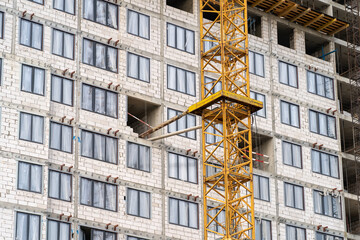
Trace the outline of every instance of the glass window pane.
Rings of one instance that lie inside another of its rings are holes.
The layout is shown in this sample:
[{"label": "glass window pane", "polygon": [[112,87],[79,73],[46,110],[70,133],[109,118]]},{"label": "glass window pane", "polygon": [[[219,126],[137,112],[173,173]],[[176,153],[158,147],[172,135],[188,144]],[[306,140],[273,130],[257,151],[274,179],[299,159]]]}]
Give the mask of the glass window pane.
[{"label": "glass window pane", "polygon": [[105,184],[103,183],[94,181],[94,187],[93,206],[103,208],[105,207]]},{"label": "glass window pane", "polygon": [[74,57],[74,35],[66,33],[64,33],[64,57],[71,59],[75,58]]},{"label": "glass window pane", "polygon": [[187,79],[186,88],[186,93],[191,95],[195,96],[195,74],[191,72],[188,72],[187,70],[186,75],[186,81]]},{"label": "glass window pane", "polygon": [[325,96],[325,80],[324,76],[316,74],[318,75],[316,75],[317,89],[317,94],[321,96]]},{"label": "glass window pane", "polygon": [[71,14],[75,14],[75,0],[64,0],[65,2],[65,11]]},{"label": "glass window pane", "polygon": [[291,119],[291,125],[297,127],[299,127],[300,122],[299,119],[299,107],[295,105],[290,105]]},{"label": "glass window pane", "polygon": [[33,47],[40,50],[42,49],[42,34],[43,26],[39,24],[32,23],[32,47]]},{"label": "glass window pane", "polygon": [[54,29],[53,32],[53,38],[52,53],[58,55],[63,55],[63,35],[64,33],[60,31]]},{"label": "glass window pane", "polygon": [[56,76],[52,76],[51,91],[51,100],[57,102],[61,102],[61,94],[62,80],[61,78]]},{"label": "glass window pane", "polygon": [[71,179],[72,175],[66,174],[61,174],[60,178],[61,180],[61,186],[60,197],[62,200],[71,201],[72,192]]},{"label": "glass window pane", "polygon": [[176,28],[175,26],[171,24],[167,24],[167,45],[171,47],[176,47]]},{"label": "glass window pane", "polygon": [[338,158],[334,156],[330,156],[330,165],[331,167],[330,171],[331,169],[330,173],[331,171],[331,176],[334,177],[338,178],[339,177],[338,166]]},{"label": "glass window pane", "polygon": [[48,239],[52,239],[57,240],[59,229],[58,230],[59,225],[58,222],[54,221],[52,221],[48,220],[48,234],[47,232]]},{"label": "glass window pane", "polygon": [[316,93],[316,87],[315,74],[311,72],[307,72],[307,76],[308,90],[309,92],[317,94]]},{"label": "glass window pane", "polygon": [[167,68],[168,74],[167,72],[168,82],[167,80],[168,84],[168,88],[171,89],[176,90],[176,68],[172,66],[169,66],[168,64]]},{"label": "glass window pane", "polygon": [[25,190],[30,190],[30,164],[19,162],[18,168],[18,189]]},{"label": "glass window pane", "polygon": [[169,222],[174,224],[178,224],[179,222],[179,217],[178,215],[179,211],[179,207],[178,203],[179,201],[175,199],[171,199],[170,197],[169,202]]},{"label": "glass window pane", "polygon": [[117,162],[117,139],[108,137],[106,139],[106,161],[112,163],[116,164]]},{"label": "glass window pane", "polygon": [[101,44],[96,43],[96,67],[97,67],[101,68],[106,69],[105,54],[106,56],[106,46]]},{"label": "glass window pane", "polygon": [[182,180],[186,181],[188,180],[187,171],[187,158],[183,156],[178,156],[179,172],[179,179]]},{"label": "glass window pane", "polygon": [[117,72],[117,51],[118,53],[117,49],[109,47],[107,47],[107,66],[109,70],[113,72]]},{"label": "glass window pane", "polygon": [[106,94],[105,90],[99,89],[100,88],[95,88],[95,104],[94,111],[101,114],[105,114],[105,94]]},{"label": "glass window pane", "polygon": [[144,57],[140,57],[139,62],[140,65],[139,70],[140,70],[139,75],[140,80],[142,80],[148,82],[150,81],[150,61],[149,59]]},{"label": "glass window pane", "polygon": [[138,13],[134,12],[135,11],[128,10],[128,22],[127,29],[128,27],[128,32],[132,34],[137,35],[139,34],[138,30]]},{"label": "glass window pane", "polygon": [[140,149],[139,156],[140,157],[139,166],[140,170],[149,171],[150,171],[150,148],[145,146],[139,146],[139,151]]},{"label": "glass window pane", "polygon": [[139,57],[137,55],[129,53],[128,56],[128,76],[134,78],[139,78],[139,63],[138,59]]},{"label": "glass window pane", "polygon": [[316,112],[312,111],[309,111],[309,120],[310,130],[311,132],[315,132],[317,133],[318,131],[317,116]]},{"label": "glass window pane", "polygon": [[84,0],[84,17],[85,19],[94,20],[94,0]]},{"label": "glass window pane", "polygon": [[[84,39],[83,42],[83,62],[87,64],[94,65],[94,43],[91,41]],[[86,0],[88,1],[90,0]]]},{"label": "glass window pane", "polygon": [[189,203],[189,227],[196,228],[198,228],[198,205],[194,203]]},{"label": "glass window pane", "polygon": [[179,224],[184,226],[188,226],[189,224],[189,203],[184,201],[179,201]]},{"label": "glass window pane", "polygon": [[327,116],[323,114],[318,114],[319,120],[319,133],[323,135],[327,135]]},{"label": "glass window pane", "polygon": [[60,229],[59,236],[59,240],[70,240],[70,224],[64,223],[60,223]]},{"label": "glass window pane", "polygon": [[29,217],[29,238],[27,239],[32,240],[40,240],[40,216],[36,215],[34,215],[30,214]]},{"label": "glass window pane", "polygon": [[107,3],[103,1],[96,1],[96,22],[106,25],[106,7]]},{"label": "glass window pane", "polygon": [[82,108],[86,110],[92,111],[93,109],[93,96],[94,88],[83,84],[82,87]]},{"label": "glass window pane", "polygon": [[49,197],[55,198],[59,198],[60,196],[59,188],[60,184],[60,173],[54,171],[50,171],[49,176],[50,176],[49,185]]},{"label": "glass window pane", "polygon": [[294,186],[295,196],[295,207],[301,209],[305,208],[304,207],[303,200],[303,188],[298,186]]},{"label": "glass window pane", "polygon": [[296,66],[288,65],[289,77],[289,85],[295,87],[297,87],[297,68]]},{"label": "glass window pane", "polygon": [[186,38],[185,47],[186,51],[190,53],[194,53],[194,32],[189,30],[186,30]]},{"label": "glass window pane", "polygon": [[281,83],[288,84],[288,75],[287,77],[288,73],[287,64],[283,63],[284,62],[279,62],[279,79]]},{"label": "glass window pane", "polygon": [[151,37],[149,36],[150,30],[150,17],[142,14],[140,14],[139,17],[139,34],[141,37],[149,39]]},{"label": "glass window pane", "polygon": [[140,209],[139,210],[139,214],[141,217],[150,218],[150,211],[151,213],[150,204],[150,194],[146,192],[141,192],[140,190],[139,195],[140,204],[139,202]]},{"label": "glass window pane", "polygon": [[81,178],[81,182],[80,193],[81,194],[80,199],[80,203],[83,204],[88,205],[92,205],[92,181],[84,178]]},{"label": "glass window pane", "polygon": [[255,53],[251,51],[249,51],[249,72],[255,74]]},{"label": "glass window pane", "polygon": [[106,209],[113,210],[111,211],[116,211],[117,207],[117,187],[115,185],[107,184],[106,185]]},{"label": "glass window pane", "polygon": [[105,160],[105,136],[104,136],[98,134],[94,134],[94,158],[100,160]]},{"label": "glass window pane", "polygon": [[335,118],[327,116],[329,117],[327,117],[328,123],[328,136],[334,138],[336,138],[336,127]]},{"label": "glass window pane", "polygon": [[43,124],[44,118],[39,116],[33,115],[32,118],[32,141],[39,143],[43,143],[43,128],[44,122]]},{"label": "glass window pane", "polygon": [[119,27],[118,26],[117,21],[118,9],[117,5],[109,4],[108,2],[108,16],[107,20],[108,26],[115,28]]},{"label": "glass window pane", "polygon": [[264,76],[264,56],[260,54],[255,54],[255,58],[256,70],[256,74],[260,76]]},{"label": "glass window pane", "polygon": [[127,210],[128,214],[134,215],[138,215],[138,205],[139,207],[138,191],[132,189],[128,189],[127,196]]},{"label": "glass window pane", "polygon": [[177,155],[172,153],[168,153],[168,166],[169,164],[168,169],[169,177],[174,178],[178,178],[177,156]]},{"label": "glass window pane", "polygon": [[188,158],[188,181],[193,183],[197,183],[197,161],[196,159]]},{"label": "glass window pane", "polygon": [[176,27],[176,48],[177,48],[181,50],[185,50],[185,29],[184,29],[180,27]]},{"label": "glass window pane", "polygon": [[36,165],[31,165],[31,175],[30,186],[30,190],[36,192],[41,192],[42,180],[42,166]]},{"label": "glass window pane", "polygon": [[21,90],[23,91],[32,92],[32,86],[33,72],[33,68],[29,66],[23,65],[22,66],[22,83]]},{"label": "glass window pane", "polygon": [[65,79],[63,79],[63,103],[68,105],[72,105],[73,93],[73,81]]},{"label": "glass window pane", "polygon": [[285,102],[281,102],[281,119],[282,123],[289,124],[290,124],[290,117],[289,108],[289,104]]},{"label": "glass window pane", "polygon": [[62,147],[62,151],[64,151],[70,153],[72,152],[72,134],[73,136],[72,129],[73,131],[72,127],[67,126],[63,125],[62,128],[62,144],[61,142]]},{"label": "glass window pane", "polygon": [[301,151],[301,147],[298,145],[292,145],[293,161],[293,166],[301,168],[302,166],[302,162],[301,155],[302,157]]},{"label": "glass window pane", "polygon": [[315,172],[320,173],[320,152],[312,150],[311,152],[312,166],[312,171]]},{"label": "glass window pane", "polygon": [[31,42],[30,35],[31,37],[31,22],[21,19],[21,28],[20,39],[20,43],[27,46],[30,46]]},{"label": "glass window pane", "polygon": [[51,122],[50,127],[51,134],[50,135],[50,148],[57,149],[57,150],[61,150],[61,126],[62,125]]},{"label": "glass window pane", "polygon": [[294,189],[293,185],[289,184],[286,184],[285,182],[285,205],[288,206],[293,207],[295,206],[294,201],[295,203],[294,194]]},{"label": "glass window pane", "polygon": [[176,90],[181,92],[186,93],[186,74],[185,70],[181,69],[177,69],[177,81]]},{"label": "glass window pane", "polygon": [[[168,130],[169,133],[177,131],[177,123],[176,121],[174,122],[170,124],[169,123]],[[170,119],[178,114],[177,113],[176,111],[172,109],[168,109],[168,119]]]},{"label": "glass window pane", "polygon": [[269,179],[264,177],[260,177],[260,195],[262,200],[270,201],[269,196]]},{"label": "glass window pane", "polygon": [[136,144],[132,143],[128,143],[128,157],[127,155],[128,161],[128,167],[132,168],[136,168],[136,170],[139,166],[138,167],[139,146]]},{"label": "glass window pane", "polygon": [[334,97],[333,84],[333,80],[329,78],[325,78],[325,94],[327,98],[333,99]]},{"label": "glass window pane", "polygon": [[81,142],[81,155],[83,156],[92,158],[93,156],[93,134],[89,132],[85,131],[82,131]]},{"label": "glass window pane", "polygon": [[115,93],[107,91],[107,96],[106,111],[106,115],[113,117],[117,117],[117,101],[118,95]]},{"label": "glass window pane", "polygon": [[322,153],[321,154],[321,162],[322,174],[329,175],[330,175],[330,158],[328,154]]},{"label": "glass window pane", "polygon": [[287,142],[283,142],[283,158],[284,164],[293,165],[292,158],[292,144],[291,144]]},{"label": "glass window pane", "polygon": [[45,71],[43,69],[35,68],[34,69],[34,84],[33,89],[34,87],[34,93],[37,94],[44,95],[44,85]]}]

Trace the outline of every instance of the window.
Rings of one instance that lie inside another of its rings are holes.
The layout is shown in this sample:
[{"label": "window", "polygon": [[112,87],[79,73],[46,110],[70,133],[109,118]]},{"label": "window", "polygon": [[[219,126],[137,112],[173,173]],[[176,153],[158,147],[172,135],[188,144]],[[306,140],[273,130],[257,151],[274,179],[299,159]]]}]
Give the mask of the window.
[{"label": "window", "polygon": [[108,46],[104,44],[93,41],[87,39],[83,39],[83,63],[113,72],[117,73],[118,69],[118,50],[115,48]]},{"label": "window", "polygon": [[57,102],[60,103],[71,106],[73,105],[73,81],[68,79],[52,75],[51,92],[51,101]]},{"label": "window", "polygon": [[[212,165],[206,165],[206,177],[209,177],[217,174],[221,172],[223,168],[220,164],[216,163],[209,163]],[[224,186],[223,181],[219,181],[219,183],[213,187],[216,189],[221,190],[225,190]],[[217,179],[219,178],[218,176]]]},{"label": "window", "polygon": [[299,145],[284,141],[282,143],[282,148],[283,162],[284,164],[299,168],[302,168],[302,155],[301,146]]},{"label": "window", "polygon": [[302,186],[299,186],[287,183],[284,183],[285,191],[285,205],[289,207],[300,209],[304,210],[304,191]]},{"label": "window", "polygon": [[331,99],[334,99],[334,86],[333,79],[327,77],[319,74],[308,71],[307,72],[308,92]]},{"label": "window", "polygon": [[336,128],[335,117],[330,116],[322,113],[311,110],[309,110],[309,119],[310,131],[318,134],[330,137],[336,139]]},{"label": "window", "polygon": [[[209,126],[206,130],[206,143],[210,144],[214,144],[218,145],[222,139],[222,137],[215,135],[222,135],[223,131],[223,126],[220,122],[219,124],[212,124],[214,126]],[[223,147],[223,143],[222,144],[221,142],[220,147]]]},{"label": "window", "polygon": [[50,240],[70,240],[71,236],[70,224],[68,223],[51,220],[48,220],[47,233],[47,239]]},{"label": "window", "polygon": [[196,159],[181,155],[169,152],[168,155],[168,173],[170,178],[178,179],[181,180],[197,184],[198,182],[197,176],[198,170],[197,165],[197,161]]},{"label": "window", "polygon": [[306,240],[306,230],[303,228],[296,227],[288,225],[286,225],[286,240]]},{"label": "window", "polygon": [[114,92],[95,87],[86,84],[82,84],[82,109],[86,110],[100,114],[116,118],[118,117],[118,109],[117,111],[118,103],[118,94]]},{"label": "window", "polygon": [[40,215],[30,214],[21,212],[17,212],[16,215],[16,235],[15,239],[18,240],[25,240],[29,239],[34,240],[40,240],[40,223],[41,219]]},{"label": "window", "polygon": [[42,50],[43,44],[43,25],[41,24],[35,23],[24,19],[20,19],[20,44],[23,45],[40,50]]},{"label": "window", "polygon": [[194,54],[194,50],[195,46],[194,41],[195,36],[194,31],[183,28],[169,23],[167,23],[167,46],[171,47],[190,53]]},{"label": "window", "polygon": [[341,203],[340,196],[325,195],[323,192],[318,191],[314,190],[314,209],[315,213],[332,217],[336,218],[341,219]]},{"label": "window", "polygon": [[0,12],[0,39],[3,39],[4,37],[4,24],[5,26],[4,21],[4,13],[2,12]]},{"label": "window", "polygon": [[[204,53],[210,51],[210,52],[206,54],[212,56],[217,50],[217,49],[213,47],[218,46],[218,42],[214,39],[216,38],[208,37],[204,37],[203,47]],[[221,57],[220,55],[218,56],[213,56],[213,59],[219,61],[221,61]],[[212,49],[213,48],[215,49]]]},{"label": "window", "polygon": [[2,60],[0,57],[0,87],[2,83],[2,70],[3,72],[2,64]]},{"label": "window", "polygon": [[80,226],[79,239],[80,240],[116,240],[116,233],[89,228],[84,226]]},{"label": "window", "polygon": [[40,165],[32,164],[24,162],[18,162],[18,189],[37,193],[41,193],[42,191],[42,166]]},{"label": "window", "polygon": [[183,226],[193,228],[198,228],[198,204],[182,200],[171,198],[169,198],[169,223]]},{"label": "window", "polygon": [[38,143],[43,143],[43,133],[44,119],[43,117],[31,114],[20,112],[20,135],[19,139],[33,142]]},{"label": "window", "polygon": [[49,197],[52,198],[67,201],[71,201],[72,193],[72,175],[64,173],[51,170],[49,170]]},{"label": "window", "polygon": [[112,211],[117,211],[117,186],[115,185],[105,183],[85,178],[81,178],[80,185],[80,204],[100,208]]},{"label": "window", "polygon": [[141,145],[134,143],[128,142],[127,163],[127,167],[144,171],[149,172],[150,172],[150,148],[147,146]]},{"label": "window", "polygon": [[268,201],[270,201],[269,182],[269,178],[261,176],[255,175],[253,175],[254,194],[254,198],[261,200]]},{"label": "window", "polygon": [[214,87],[214,83],[218,80],[212,78],[206,77],[204,77],[204,80],[206,87],[205,91],[207,95],[208,92],[212,92],[210,93],[213,94],[221,90],[222,88],[221,81],[217,82],[215,86]]},{"label": "window", "polygon": [[40,4],[44,4],[43,0],[28,0],[28,1]]},{"label": "window", "polygon": [[75,44],[74,39],[74,35],[69,33],[64,32],[56,29],[53,29],[53,36],[52,53],[55,55],[61,56],[65,58],[72,59],[74,59],[74,48]]},{"label": "window", "polygon": [[45,80],[45,70],[43,69],[38,68],[22,64],[22,72],[21,91],[23,91],[44,96]]},{"label": "window", "polygon": [[249,72],[256,75],[263,77],[264,77],[264,56],[261,54],[251,51],[249,51]]},{"label": "window", "polygon": [[343,238],[341,237],[331,235],[323,233],[316,232],[316,240],[343,240]]},{"label": "window", "polygon": [[50,122],[50,148],[53,149],[66,152],[68,153],[72,153],[72,148],[73,128],[71,127],[66,125],[60,124],[54,122]]},{"label": "window", "polygon": [[271,226],[271,222],[269,220],[259,219],[255,219],[255,240],[271,240],[272,238]]},{"label": "window", "polygon": [[150,59],[148,58],[137,55],[136,54],[128,53],[127,69],[127,73],[128,77],[134,78],[140,80],[147,82],[150,82]]},{"label": "window", "polygon": [[256,92],[250,91],[250,96],[251,98],[259,101],[263,103],[263,108],[254,113],[254,115],[266,118],[266,100],[265,95],[261,94]]},{"label": "window", "polygon": [[311,151],[312,167],[312,171],[318,173],[336,178],[339,178],[339,170],[338,159],[336,156],[332,155],[312,149]]},{"label": "window", "polygon": [[127,214],[145,218],[150,218],[151,212],[151,200],[150,193],[129,188],[128,190],[127,188],[127,200],[126,198],[127,204]]},{"label": "window", "polygon": [[54,0],[54,3],[53,8],[70,14],[75,14],[75,0]]},{"label": "window", "polygon": [[83,17],[88,20],[90,20],[109,27],[117,29],[118,27],[118,6],[102,0],[84,0],[84,13]]},{"label": "window", "polygon": [[174,90],[183,93],[193,96],[196,96],[195,87],[196,87],[195,80],[195,73],[179,68],[169,65],[167,65],[167,81],[168,89]]},{"label": "window", "polygon": [[298,86],[297,67],[293,65],[283,62],[279,61],[279,77],[280,83],[291,86],[297,88]]},{"label": "window", "polygon": [[[219,213],[220,210],[219,207],[208,207],[208,214],[213,217],[217,214],[216,221],[213,221],[208,228],[218,233],[224,234],[225,232],[225,231],[221,225],[223,225],[224,227],[225,221],[225,211],[223,210]],[[211,219],[208,215],[207,219],[207,223],[210,223]],[[218,224],[219,223],[221,224]]]},{"label": "window", "polygon": [[147,240],[147,239],[130,236],[127,236],[127,240]]},{"label": "window", "polygon": [[102,161],[114,164],[117,164],[118,156],[117,152],[118,144],[118,139],[99,134],[90,132],[88,131],[82,130],[81,139],[81,154],[82,156]]},{"label": "window", "polygon": [[284,125],[285,124],[295,127],[300,127],[299,110],[299,106],[288,102],[282,101],[280,101],[281,109],[281,121]]},{"label": "window", "polygon": [[128,10],[128,16],[127,14],[128,19],[127,26],[127,32],[133,35],[135,35],[146,39],[150,39],[150,17],[146,15],[130,10]]},{"label": "window", "polygon": [[[192,127],[195,127],[196,123],[196,119],[194,115],[187,114],[187,115],[172,123],[168,125],[168,131],[169,133],[185,129]],[[194,129],[193,131],[189,131],[184,133],[178,134],[181,136],[196,140],[196,132]],[[177,115],[181,114],[181,111],[179,111],[168,108],[168,119],[169,119]]]}]

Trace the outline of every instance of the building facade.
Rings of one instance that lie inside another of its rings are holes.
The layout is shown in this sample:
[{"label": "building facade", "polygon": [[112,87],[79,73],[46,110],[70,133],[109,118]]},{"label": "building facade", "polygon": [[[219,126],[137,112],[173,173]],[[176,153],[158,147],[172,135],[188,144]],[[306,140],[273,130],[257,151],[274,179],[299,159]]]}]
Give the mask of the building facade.
[{"label": "building facade", "polygon": [[[200,99],[200,67],[199,2],[192,0],[177,1],[165,0],[0,0],[0,239],[129,239],[202,239],[203,233],[201,134],[199,130],[155,141],[138,138],[139,134],[181,112]],[[351,152],[351,115],[349,111],[349,81],[346,77],[346,43],[343,31],[332,37],[301,26],[255,8],[249,8],[249,60],[252,97],[264,102],[264,109],[254,114],[253,124],[256,239],[309,239],[359,239],[360,230],[356,191],[354,187],[354,158]],[[342,2],[316,0],[300,2],[325,14],[345,19],[345,8]],[[201,118],[189,115],[158,132],[154,136],[200,125]],[[218,141],[209,136],[207,142]],[[222,231],[215,224],[214,231]]]}]

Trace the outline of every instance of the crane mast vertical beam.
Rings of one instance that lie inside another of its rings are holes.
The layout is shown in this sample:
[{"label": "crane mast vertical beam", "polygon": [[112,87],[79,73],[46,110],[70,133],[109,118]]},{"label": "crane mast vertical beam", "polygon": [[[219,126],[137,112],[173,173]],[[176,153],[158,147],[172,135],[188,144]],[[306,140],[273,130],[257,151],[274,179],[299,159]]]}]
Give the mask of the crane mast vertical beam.
[{"label": "crane mast vertical beam", "polygon": [[203,186],[204,214],[204,231],[205,239],[251,239],[255,237],[254,224],[254,198],[253,194],[252,167],[251,113],[262,108],[262,104],[250,98],[248,55],[247,0],[200,0],[201,73],[202,99],[198,104],[195,112],[201,110],[202,124]]}]

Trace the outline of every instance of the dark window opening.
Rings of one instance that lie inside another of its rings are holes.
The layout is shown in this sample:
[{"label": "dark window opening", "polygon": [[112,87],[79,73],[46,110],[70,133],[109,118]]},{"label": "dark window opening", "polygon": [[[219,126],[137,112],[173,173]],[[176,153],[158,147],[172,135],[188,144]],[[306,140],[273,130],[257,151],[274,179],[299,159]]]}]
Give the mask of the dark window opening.
[{"label": "dark window opening", "polygon": [[214,20],[218,17],[218,13],[214,12],[213,13],[214,9],[219,10],[219,5],[217,4],[215,4],[208,2],[206,6],[204,7],[203,14],[203,18],[208,19],[206,20],[216,21]]},{"label": "dark window opening", "polygon": [[360,226],[359,228],[360,223],[358,205],[359,203],[355,200],[347,198],[344,198],[346,215],[347,228],[347,232],[353,234],[360,234]]},{"label": "dark window opening", "polygon": [[[127,119],[127,126],[131,127],[135,133],[141,134],[146,131],[151,127],[148,126],[155,126],[162,121],[160,109],[160,105],[156,105],[156,104],[132,97],[128,97],[127,102],[127,112],[128,110]],[[153,134],[152,136],[157,136],[162,132],[160,131]]]},{"label": "dark window opening", "polygon": [[348,121],[340,119],[341,145],[342,152],[345,152],[350,154],[354,154],[354,137],[352,123]]},{"label": "dark window opening", "polygon": [[250,34],[261,38],[262,37],[261,28],[261,17],[252,13],[248,12],[248,33]]},{"label": "dark window opening", "polygon": [[286,47],[294,49],[294,29],[284,24],[278,23],[277,24],[277,32],[278,44]]},{"label": "dark window opening", "polygon": [[175,0],[166,0],[166,4],[169,6],[185,11],[191,13],[193,13],[193,0],[181,0],[183,1]]},{"label": "dark window opening", "polygon": [[328,41],[319,37],[306,33],[305,34],[305,46],[306,54],[310,55],[312,56],[326,61],[330,61],[331,54],[330,45]]},{"label": "dark window opening", "polygon": [[253,160],[253,164],[254,168],[259,169],[264,171],[268,171],[269,169],[269,164],[270,164],[269,160],[272,153],[273,145],[273,140],[272,138],[262,134],[261,133],[253,132],[252,135],[253,152],[252,154]]}]

